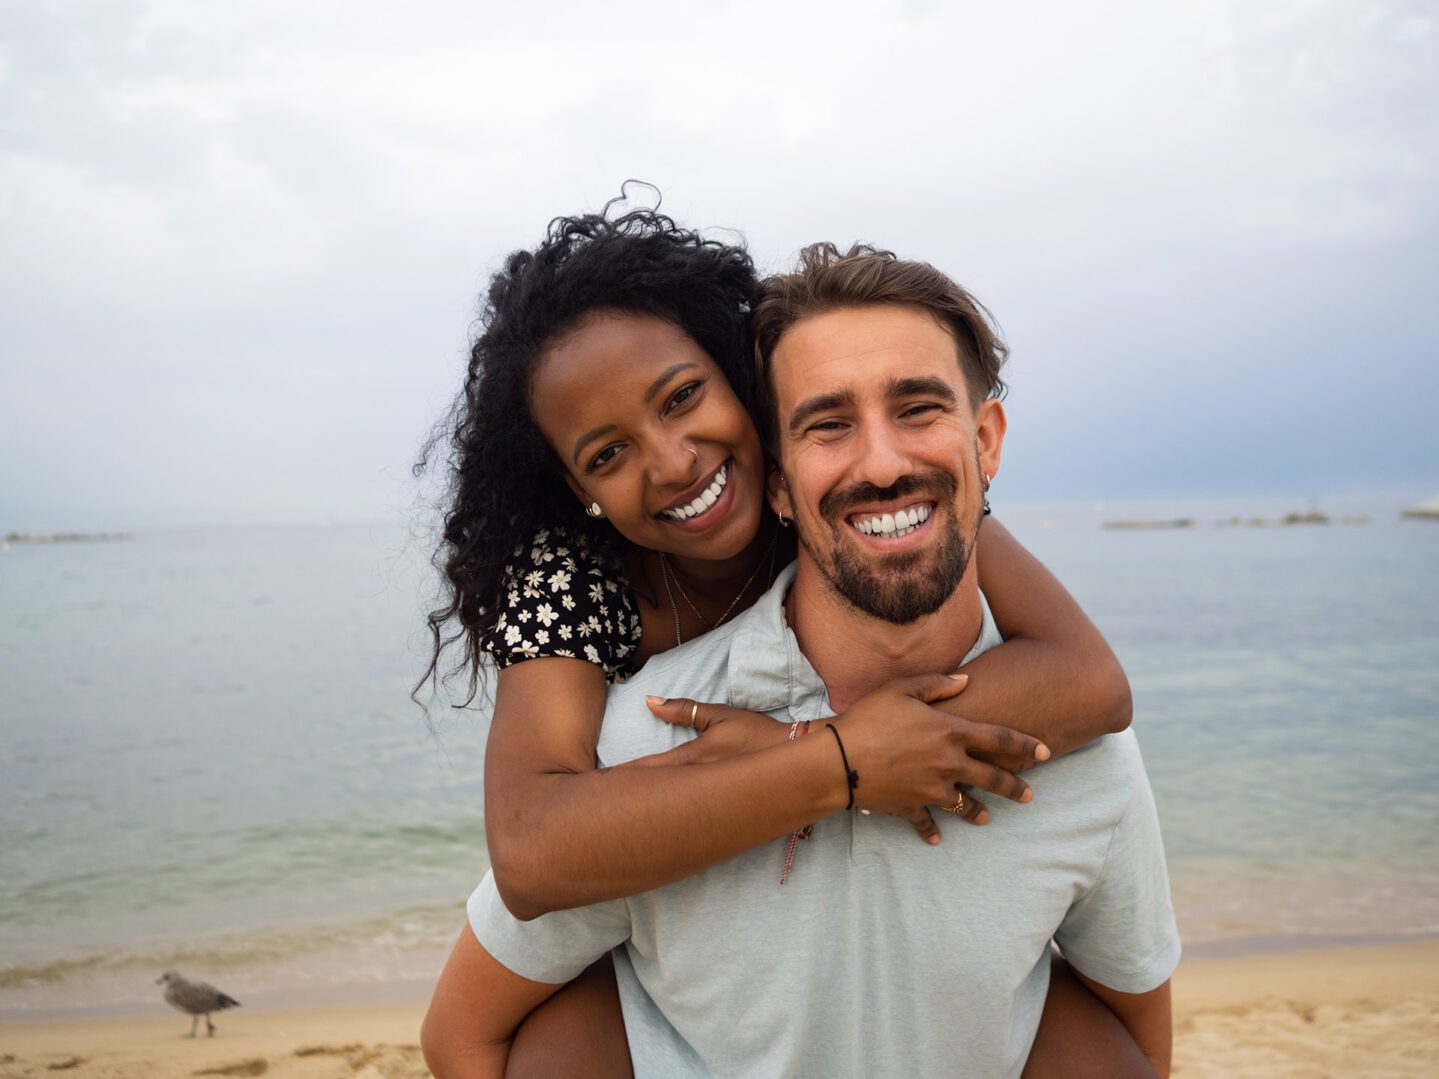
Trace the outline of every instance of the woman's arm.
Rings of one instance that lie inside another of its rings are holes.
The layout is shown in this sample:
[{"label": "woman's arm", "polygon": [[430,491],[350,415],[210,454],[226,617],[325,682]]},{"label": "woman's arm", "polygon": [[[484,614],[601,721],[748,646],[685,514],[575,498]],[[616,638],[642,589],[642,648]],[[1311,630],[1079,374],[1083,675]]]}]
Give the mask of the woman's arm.
[{"label": "woman's arm", "polygon": [[964,695],[940,705],[944,709],[989,723],[1007,725],[1036,737],[1060,756],[1102,735],[1127,729],[1132,715],[1132,701],[1127,677],[1107,642],[1059,581],[992,516],[982,525],[978,547],[978,579],[1006,644],[986,652],[961,668],[972,677]]},{"label": "woman's arm", "polygon": [[[486,767],[486,826],[497,885],[507,907],[519,918],[632,894],[672,882],[827,816],[845,805],[848,795],[834,745],[818,738],[786,743],[783,724],[758,723],[754,752],[698,764],[596,772],[595,750],[607,691],[601,668],[576,659],[547,657],[512,664],[500,672]],[[979,571],[999,627],[1010,640],[968,664],[969,689],[914,697],[893,686],[878,691],[843,717],[845,745],[865,766],[865,805],[915,816],[914,808],[952,802],[955,781],[1018,800],[1029,799],[1028,787],[1008,773],[970,757],[987,753],[1009,770],[1045,757],[1036,740],[989,724],[1008,724],[1061,752],[1128,724],[1128,681],[1101,636],[1058,582],[993,519],[984,524]],[[953,719],[915,702],[929,700],[953,714]],[[982,819],[983,805],[971,799],[973,821]]]},{"label": "woman's arm", "polygon": [[[520,919],[644,891],[683,878],[844,809],[849,795],[837,746],[828,736],[787,740],[787,725],[752,716],[766,736],[762,749],[700,764],[661,764],[596,771],[595,748],[606,690],[600,669],[580,660],[552,657],[515,663],[500,673],[486,763],[486,831],[497,887],[507,908]],[[844,718],[844,743],[864,774],[863,806],[913,817],[910,808],[953,801],[953,782],[967,782],[1018,800],[1028,800],[1028,787],[1008,772],[969,758],[970,751],[998,752],[1004,746],[1026,761],[1047,755],[1036,739],[937,711],[928,704],[961,691],[966,680],[934,675],[897,681],[870,695]]]}]

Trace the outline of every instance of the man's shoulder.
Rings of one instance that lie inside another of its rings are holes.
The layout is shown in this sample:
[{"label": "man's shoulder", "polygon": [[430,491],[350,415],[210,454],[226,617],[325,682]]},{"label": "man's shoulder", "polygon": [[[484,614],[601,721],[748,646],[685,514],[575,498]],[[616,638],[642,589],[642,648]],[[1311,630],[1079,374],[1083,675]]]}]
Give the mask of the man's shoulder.
[{"label": "man's shoulder", "polygon": [[1145,768],[1137,737],[1131,728],[1118,733],[1104,735],[1056,760],[1038,766],[1025,776],[1036,786],[1036,796],[1047,800],[1057,795],[1074,804],[1088,803],[1091,808],[1122,815],[1138,783],[1147,784]]}]

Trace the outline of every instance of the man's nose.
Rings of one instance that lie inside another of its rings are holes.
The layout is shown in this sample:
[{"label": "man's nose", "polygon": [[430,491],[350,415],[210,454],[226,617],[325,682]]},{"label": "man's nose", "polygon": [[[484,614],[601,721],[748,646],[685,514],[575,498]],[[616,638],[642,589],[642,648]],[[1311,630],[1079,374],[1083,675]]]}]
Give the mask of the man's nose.
[{"label": "man's nose", "polygon": [[856,458],[850,469],[856,483],[865,482],[881,488],[890,487],[901,477],[912,472],[912,463],[904,448],[902,437],[889,424],[865,424],[860,426],[859,437],[853,442]]}]

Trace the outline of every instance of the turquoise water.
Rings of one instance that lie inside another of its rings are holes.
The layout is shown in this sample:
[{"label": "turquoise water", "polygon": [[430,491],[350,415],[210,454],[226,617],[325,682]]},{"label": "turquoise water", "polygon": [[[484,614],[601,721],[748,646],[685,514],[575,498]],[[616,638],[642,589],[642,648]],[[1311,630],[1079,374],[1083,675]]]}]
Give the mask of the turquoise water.
[{"label": "turquoise water", "polygon": [[[264,999],[284,989],[322,997],[333,986],[430,979],[462,918],[462,902],[485,865],[481,787],[484,717],[436,712],[437,736],[407,694],[422,664],[421,614],[428,580],[424,544],[395,526],[139,534],[131,543],[10,547],[0,558],[0,1015],[151,1000],[155,974],[173,965]],[[1380,515],[1370,527],[1105,532],[1094,508],[1047,507],[1009,511],[1009,523],[1079,596],[1113,642],[1134,682],[1137,724],[1160,805],[1182,927],[1190,946],[1439,932],[1439,527]]]}]

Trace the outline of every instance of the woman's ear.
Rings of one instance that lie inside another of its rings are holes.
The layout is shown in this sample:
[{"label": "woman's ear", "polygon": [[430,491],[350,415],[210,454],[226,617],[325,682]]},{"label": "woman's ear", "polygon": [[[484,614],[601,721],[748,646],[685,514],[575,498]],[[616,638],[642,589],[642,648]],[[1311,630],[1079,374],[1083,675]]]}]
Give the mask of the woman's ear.
[{"label": "woman's ear", "polygon": [[1002,405],[998,400],[989,399],[981,405],[977,419],[976,442],[981,469],[992,479],[998,474],[1002,455],[1002,445],[1007,426],[1007,419]]},{"label": "woman's ear", "polygon": [[579,483],[567,470],[564,475],[566,483],[589,515],[597,517],[603,515],[602,511],[598,513],[591,513],[591,508],[598,505]]}]

